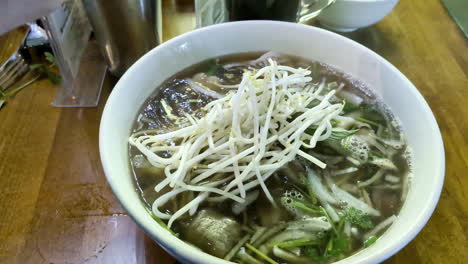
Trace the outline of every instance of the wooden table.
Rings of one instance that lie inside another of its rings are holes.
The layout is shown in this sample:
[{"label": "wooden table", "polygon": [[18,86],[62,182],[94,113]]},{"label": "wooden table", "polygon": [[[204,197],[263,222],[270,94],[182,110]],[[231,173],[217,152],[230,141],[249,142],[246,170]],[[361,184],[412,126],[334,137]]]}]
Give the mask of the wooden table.
[{"label": "wooden table", "polygon": [[[45,80],[36,83],[21,92],[0,111],[0,263],[52,263],[56,264],[95,263],[175,263],[173,259],[152,241],[135,225],[118,204],[106,182],[99,159],[98,142],[99,123],[102,110],[113,83],[107,79],[99,106],[95,108],[54,108],[50,106],[57,87]],[[436,211],[422,232],[406,248],[384,263],[465,263],[468,257],[468,121],[468,42],[449,16],[439,0],[418,1],[402,0],[391,14],[376,25],[347,35],[380,54],[399,68],[418,88],[429,103],[439,123],[445,144],[447,169],[444,189]],[[193,9],[186,5],[177,5],[175,1],[163,1],[164,25],[164,35],[167,40],[194,27]]]}]

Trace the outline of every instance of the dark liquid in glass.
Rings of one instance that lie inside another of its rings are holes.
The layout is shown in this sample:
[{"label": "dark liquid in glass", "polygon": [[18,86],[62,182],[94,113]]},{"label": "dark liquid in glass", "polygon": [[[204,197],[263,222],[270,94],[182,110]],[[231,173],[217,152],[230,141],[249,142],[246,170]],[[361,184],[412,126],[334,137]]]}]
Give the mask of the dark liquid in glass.
[{"label": "dark liquid in glass", "polygon": [[228,11],[229,17],[229,21],[248,20],[278,20],[295,22],[299,3],[299,0],[226,0],[226,7]]}]

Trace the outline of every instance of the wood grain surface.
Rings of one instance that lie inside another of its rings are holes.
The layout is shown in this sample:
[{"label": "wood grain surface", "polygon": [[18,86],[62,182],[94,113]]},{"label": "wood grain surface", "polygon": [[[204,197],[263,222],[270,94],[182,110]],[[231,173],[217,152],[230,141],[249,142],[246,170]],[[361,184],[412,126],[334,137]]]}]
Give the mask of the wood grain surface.
[{"label": "wood grain surface", "polygon": [[[107,184],[100,164],[98,148],[98,130],[102,109],[115,81],[107,78],[98,108],[54,108],[49,105],[55,94],[56,86],[45,80],[36,83],[21,92],[0,111],[0,263],[68,264],[89,263],[135,263],[139,264],[154,263],[170,264],[176,262],[137,227],[121,208]],[[441,199],[431,219],[419,235],[385,264],[442,263],[466,263],[468,259],[468,132],[468,42],[449,16],[439,0],[401,0],[393,12],[378,24],[346,35],[377,52],[396,66],[413,82],[427,100],[435,115],[442,132],[446,153],[446,177]],[[163,33],[166,40],[194,28],[193,6],[184,1],[163,0]]]}]

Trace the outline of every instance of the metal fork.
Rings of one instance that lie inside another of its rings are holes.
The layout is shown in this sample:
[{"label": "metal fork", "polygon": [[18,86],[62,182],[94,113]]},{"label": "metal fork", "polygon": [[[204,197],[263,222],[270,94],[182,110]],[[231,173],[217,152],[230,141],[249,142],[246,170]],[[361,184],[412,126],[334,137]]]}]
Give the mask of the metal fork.
[{"label": "metal fork", "polygon": [[15,81],[19,80],[22,76],[28,72],[29,68],[28,64],[20,53],[16,52],[15,54],[8,59],[6,63],[3,64],[0,68],[0,91],[6,91]]}]

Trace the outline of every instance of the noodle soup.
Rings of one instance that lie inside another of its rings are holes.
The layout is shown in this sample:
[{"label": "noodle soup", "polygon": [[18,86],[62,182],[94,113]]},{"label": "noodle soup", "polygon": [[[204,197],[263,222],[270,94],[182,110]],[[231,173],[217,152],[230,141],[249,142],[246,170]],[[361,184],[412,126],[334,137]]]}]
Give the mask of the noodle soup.
[{"label": "noodle soup", "polygon": [[170,78],[144,105],[135,121],[133,133],[130,139],[130,160],[137,189],[155,220],[186,242],[212,255],[238,263],[329,263],[339,260],[373,244],[396,219],[407,192],[411,173],[411,155],[397,121],[392,114],[363,83],[328,65],[272,52],[262,53],[236,54],[206,61],[184,70]]}]

